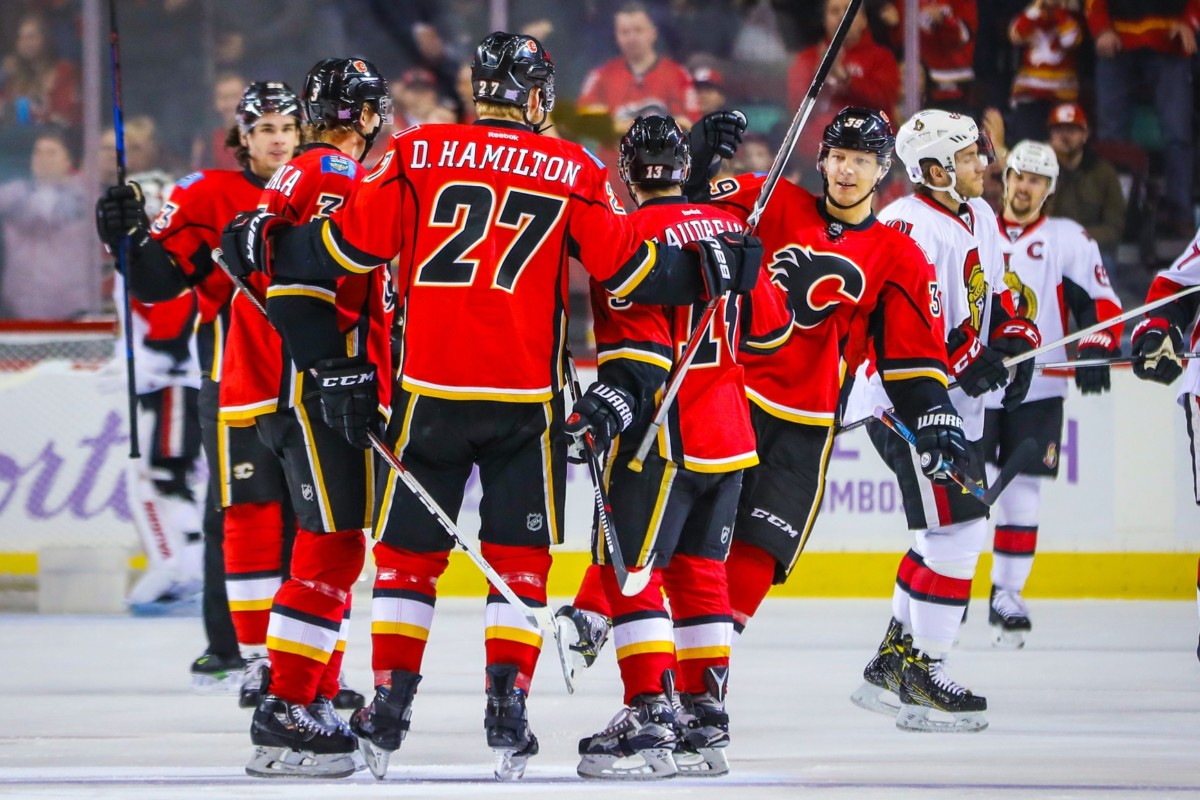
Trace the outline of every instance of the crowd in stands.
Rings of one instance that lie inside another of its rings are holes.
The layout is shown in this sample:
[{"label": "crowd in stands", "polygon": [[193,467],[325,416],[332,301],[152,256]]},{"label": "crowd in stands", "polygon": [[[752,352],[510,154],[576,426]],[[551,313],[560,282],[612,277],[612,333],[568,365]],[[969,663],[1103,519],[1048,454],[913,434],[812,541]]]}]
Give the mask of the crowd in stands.
[{"label": "crowd in stands", "polygon": [[[1052,211],[1083,223],[1100,244],[1110,270],[1131,294],[1196,230],[1196,32],[1200,25],[1200,0],[918,0],[922,105],[972,114],[992,136],[999,154],[1026,137],[1052,143],[1063,169]],[[485,0],[312,0],[145,0],[120,5],[125,116],[143,121],[126,127],[127,157],[140,145],[154,148],[150,166],[177,177],[196,169],[236,166],[224,143],[242,88],[251,80],[284,80],[295,86],[313,60],[331,54],[363,54],[390,76],[397,126],[471,120],[468,64],[474,44],[492,25],[493,4]],[[740,107],[750,120],[750,134],[730,171],[767,169],[849,0],[640,0],[507,0],[508,27],[539,37],[556,60],[558,104],[549,134],[579,140],[613,166],[619,137],[638,114],[669,112],[686,125],[718,107]],[[79,246],[66,234],[38,242],[32,219],[51,212],[65,228],[86,215],[92,191],[79,183],[82,119],[81,3],[77,0],[6,0],[0,14],[0,316],[70,316],[102,310],[97,295],[52,310],[32,299],[40,276],[60,287],[72,281],[101,295],[78,262]],[[902,103],[906,3],[901,0],[867,0],[830,72],[789,168],[789,176],[810,186],[819,180],[813,165],[821,128],[843,105],[871,105],[898,117]],[[906,181],[893,179],[881,193],[881,202],[908,190]],[[92,247],[81,260],[89,266],[99,258]],[[62,247],[53,254],[31,245]]]}]

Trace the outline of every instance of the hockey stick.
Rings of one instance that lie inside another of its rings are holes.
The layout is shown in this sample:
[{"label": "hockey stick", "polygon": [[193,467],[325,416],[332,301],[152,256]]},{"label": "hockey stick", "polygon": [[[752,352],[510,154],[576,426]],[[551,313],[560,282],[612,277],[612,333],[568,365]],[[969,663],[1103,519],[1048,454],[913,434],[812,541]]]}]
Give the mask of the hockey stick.
[{"label": "hockey stick", "polygon": [[[1018,474],[1037,456],[1038,446],[1035,440],[1028,438],[1021,442],[1000,471],[994,484],[986,489],[980,484],[974,481],[952,462],[942,462],[938,471],[943,471],[956,483],[986,506],[992,506],[1013,478]],[[892,411],[881,406],[877,406],[873,418],[879,419],[884,425],[908,442],[910,446],[916,448],[916,437],[912,432]]]},{"label": "hockey stick", "polygon": [[[1114,325],[1125,322],[1147,312],[1168,304],[1183,297],[1200,291],[1200,283],[1124,312],[1114,317],[1100,321],[1092,325],[1075,331],[1056,341],[1046,344],[1023,353],[1006,358],[1003,363],[1006,368],[1011,368],[1024,362],[1095,333],[1106,330]],[[873,417],[866,417],[839,427],[837,434],[844,433],[862,426]],[[949,384],[948,389],[956,388],[959,384],[955,381]]]},{"label": "hockey stick", "polygon": [[[440,524],[503,597],[533,625],[545,631],[551,632],[557,641],[557,627],[548,607],[532,607],[519,597],[473,545],[460,531],[455,523],[396,456],[373,431],[366,433],[372,447]],[[216,247],[212,252],[212,259],[225,273],[270,324],[264,300],[245,279],[234,275],[224,261],[222,249]]]},{"label": "hockey stick", "polygon": [[[806,94],[793,118],[781,147],[775,158],[747,219],[746,233],[753,234],[806,123],[852,23],[862,4],[862,0],[850,0],[841,20],[815,73]],[[666,418],[720,302],[726,295],[709,300],[705,307],[699,321],[693,330],[681,357],[671,377],[656,413],[628,466],[633,471],[640,472],[645,459]]]},{"label": "hockey stick", "polygon": [[[116,8],[116,0],[109,0],[110,16],[110,58],[115,150],[118,185],[126,186],[126,169],[120,71],[119,42]],[[131,300],[128,280],[122,280],[122,302],[124,314],[123,336],[125,347],[126,376],[128,405],[130,448],[129,459],[138,459],[140,455],[138,420],[138,402],[136,390],[135,360],[133,346],[133,326]],[[127,233],[120,238],[117,249],[118,268],[122,276],[128,275],[128,249],[131,236]]]},{"label": "hockey stick", "polygon": [[[590,472],[594,491],[594,498],[598,526],[604,538],[621,593],[625,596],[636,596],[644,590],[651,579],[656,553],[652,553],[645,566],[634,572],[630,572],[625,562],[611,517],[612,508],[603,483],[603,474],[591,434],[587,433],[582,446]],[[568,366],[573,394],[576,401],[583,395],[573,358],[568,355]]]},{"label": "hockey stick", "polygon": [[[1073,370],[1077,368],[1101,366],[1116,366],[1131,365],[1137,361],[1139,357],[1126,356],[1122,357],[1071,360],[1059,362],[1037,363],[1034,368],[1040,371],[1055,370]],[[1186,352],[1178,356],[1183,362],[1200,357],[1200,352]]]}]

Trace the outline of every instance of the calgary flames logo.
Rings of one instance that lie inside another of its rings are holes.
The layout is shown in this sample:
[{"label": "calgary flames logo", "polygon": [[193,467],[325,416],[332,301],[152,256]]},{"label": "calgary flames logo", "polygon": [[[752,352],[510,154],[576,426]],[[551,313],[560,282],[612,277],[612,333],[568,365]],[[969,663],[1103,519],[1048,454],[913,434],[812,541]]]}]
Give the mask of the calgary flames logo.
[{"label": "calgary flames logo", "polygon": [[799,328],[812,328],[835,313],[841,303],[857,304],[864,296],[866,282],[864,273],[855,263],[838,254],[815,251],[806,246],[792,245],[776,252],[768,268],[772,278],[787,291]]}]

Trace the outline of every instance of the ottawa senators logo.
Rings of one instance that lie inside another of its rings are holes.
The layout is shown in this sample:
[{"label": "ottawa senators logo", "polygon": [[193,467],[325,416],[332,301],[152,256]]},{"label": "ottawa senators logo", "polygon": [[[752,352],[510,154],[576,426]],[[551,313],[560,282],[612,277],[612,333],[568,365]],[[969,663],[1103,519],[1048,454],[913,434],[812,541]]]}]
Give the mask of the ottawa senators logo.
[{"label": "ottawa senators logo", "polygon": [[988,292],[988,285],[984,275],[977,249],[973,248],[968,252],[964,263],[963,275],[970,315],[970,326],[978,334],[982,328],[982,318]]},{"label": "ottawa senators logo", "polygon": [[805,246],[793,245],[777,251],[768,267],[771,277],[787,291],[799,328],[812,328],[835,313],[840,303],[856,304],[862,299],[866,285],[865,275],[859,266],[839,254],[815,251]]},{"label": "ottawa senators logo", "polygon": [[1030,320],[1037,320],[1038,302],[1035,292],[1028,286],[1024,284],[1017,273],[1010,268],[1010,254],[1005,253],[1004,258],[1005,264],[1004,283],[1012,292],[1018,315]]}]

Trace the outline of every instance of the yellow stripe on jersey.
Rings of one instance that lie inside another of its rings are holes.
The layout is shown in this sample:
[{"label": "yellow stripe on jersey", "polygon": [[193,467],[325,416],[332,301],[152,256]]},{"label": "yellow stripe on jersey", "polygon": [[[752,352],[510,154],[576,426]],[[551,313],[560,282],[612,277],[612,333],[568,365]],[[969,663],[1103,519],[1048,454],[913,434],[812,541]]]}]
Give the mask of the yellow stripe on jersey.
[{"label": "yellow stripe on jersey", "polygon": [[597,353],[597,364],[602,365],[614,361],[622,359],[645,363],[670,371],[674,364],[670,357],[649,351],[635,348],[618,348]]},{"label": "yellow stripe on jersey", "polygon": [[336,305],[336,292],[320,287],[302,284],[289,284],[280,286],[272,285],[267,292],[267,298],[296,297],[306,297]]},{"label": "yellow stripe on jersey", "polygon": [[790,338],[794,327],[793,325],[786,325],[778,335],[773,338],[764,340],[758,340],[747,338],[744,340],[743,345],[752,350],[764,350],[773,351],[778,349],[784,345]]},{"label": "yellow stripe on jersey", "polygon": [[666,506],[678,468],[671,460],[664,463],[663,475],[642,547],[635,566],[644,566],[649,555],[653,548],[659,534]]},{"label": "yellow stripe on jersey", "polygon": [[831,412],[811,412],[792,408],[771,402],[753,390],[747,388],[747,395],[750,401],[772,416],[799,424],[821,427],[832,427],[835,422],[835,415]]},{"label": "yellow stripe on jersey", "polygon": [[649,653],[670,653],[674,652],[674,641],[654,640],[656,641],[645,641],[635,642],[616,649],[616,656],[619,661],[631,656]]},{"label": "yellow stripe on jersey", "polygon": [[371,627],[372,634],[400,635],[424,641],[428,640],[430,631],[426,628],[409,623],[378,620],[373,620]]},{"label": "yellow stripe on jersey", "polygon": [[553,399],[555,393],[551,387],[532,389],[525,389],[486,387],[452,387],[419,381],[406,376],[401,379],[401,387],[413,394],[455,400],[482,400],[518,403],[544,403]]},{"label": "yellow stripe on jersey", "polygon": [[689,457],[685,452],[683,457],[684,468],[690,471],[700,473],[727,473],[755,466],[760,462],[756,450],[749,453],[743,454],[723,459],[698,459]]},{"label": "yellow stripe on jersey", "polygon": [[303,403],[294,407],[304,435],[306,453],[314,480],[315,497],[326,532],[333,532],[337,530],[331,508],[329,504],[318,452],[312,432],[312,426]]},{"label": "yellow stripe on jersey", "polygon": [[718,645],[716,646],[699,647],[693,648],[676,650],[676,655],[678,661],[701,659],[728,658],[732,649],[727,645],[722,646]]},{"label": "yellow stripe on jersey", "polygon": [[805,546],[814,526],[816,518],[821,507],[826,481],[826,474],[832,453],[835,433],[833,428],[829,428],[822,452],[817,482],[817,490],[799,538],[799,545],[788,569],[788,575],[794,567]]},{"label": "yellow stripe on jersey", "polygon": [[929,378],[937,381],[943,386],[948,386],[948,380],[944,372],[935,368],[916,368],[912,369],[906,369],[886,370],[880,373],[883,381],[894,381],[921,378]]},{"label": "yellow stripe on jersey", "polygon": [[349,272],[361,274],[370,272],[379,266],[378,262],[370,264],[362,264],[352,259],[344,253],[335,241],[331,233],[332,225],[326,218],[322,223],[320,235],[327,252],[338,264]]},{"label": "yellow stripe on jersey", "polygon": [[506,626],[492,625],[485,628],[485,639],[497,639],[516,642],[538,648],[542,645],[543,638],[540,633],[528,630]]},{"label": "yellow stripe on jersey", "polygon": [[611,294],[619,298],[623,298],[636,289],[657,263],[657,246],[651,241],[644,242],[648,249],[648,253],[641,263],[636,266],[629,278],[628,278],[615,288],[606,287]]}]

